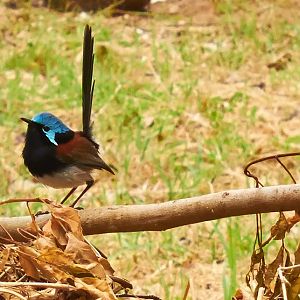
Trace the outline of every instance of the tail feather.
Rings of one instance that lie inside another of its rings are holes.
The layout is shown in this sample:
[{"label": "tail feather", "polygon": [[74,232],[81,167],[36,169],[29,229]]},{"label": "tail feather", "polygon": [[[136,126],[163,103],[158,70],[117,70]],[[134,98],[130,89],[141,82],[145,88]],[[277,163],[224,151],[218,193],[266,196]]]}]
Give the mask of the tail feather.
[{"label": "tail feather", "polygon": [[115,174],[111,167],[102,160],[103,161],[99,164],[100,168],[105,170],[109,172],[114,175],[115,175]]},{"label": "tail feather", "polygon": [[82,79],[82,115],[83,131],[84,135],[92,139],[92,132],[91,115],[93,96],[94,86],[95,82],[93,79],[93,72],[94,56],[93,49],[94,43],[94,39],[92,36],[92,30],[90,26],[86,24],[84,33],[83,50],[83,56]]}]

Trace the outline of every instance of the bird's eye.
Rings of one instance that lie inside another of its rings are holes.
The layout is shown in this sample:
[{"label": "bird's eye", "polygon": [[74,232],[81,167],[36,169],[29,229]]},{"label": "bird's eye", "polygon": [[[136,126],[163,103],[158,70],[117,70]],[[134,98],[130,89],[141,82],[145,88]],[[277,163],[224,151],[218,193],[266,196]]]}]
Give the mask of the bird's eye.
[{"label": "bird's eye", "polygon": [[46,133],[47,132],[51,129],[47,126],[44,126],[43,129]]}]

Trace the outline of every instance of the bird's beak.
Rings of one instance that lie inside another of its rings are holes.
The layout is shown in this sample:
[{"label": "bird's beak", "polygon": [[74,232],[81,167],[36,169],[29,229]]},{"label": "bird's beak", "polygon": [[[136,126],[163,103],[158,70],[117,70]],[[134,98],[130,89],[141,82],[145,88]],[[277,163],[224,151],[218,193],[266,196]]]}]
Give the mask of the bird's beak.
[{"label": "bird's beak", "polygon": [[25,122],[29,124],[31,124],[35,122],[31,120],[26,118],[21,117],[20,119]]}]

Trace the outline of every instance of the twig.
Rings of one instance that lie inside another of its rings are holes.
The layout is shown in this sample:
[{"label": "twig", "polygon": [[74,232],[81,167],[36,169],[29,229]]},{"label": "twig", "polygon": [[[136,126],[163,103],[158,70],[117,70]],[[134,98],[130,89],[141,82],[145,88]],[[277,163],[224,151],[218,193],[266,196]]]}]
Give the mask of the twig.
[{"label": "twig", "polygon": [[115,276],[111,275],[109,277],[115,282],[121,285],[123,287],[121,288],[128,289],[133,289],[133,288],[132,284],[125,279]]},{"label": "twig", "polygon": [[257,300],[263,300],[264,292],[265,292],[265,288],[264,287],[260,287],[258,291],[257,298]]},{"label": "twig", "polygon": [[28,241],[30,240],[34,240],[38,237],[37,236],[29,232],[28,231],[21,228],[19,228],[17,229],[19,234],[24,238],[24,240]]},{"label": "twig", "polygon": [[147,299],[158,300],[162,300],[158,297],[153,295],[138,295],[130,294],[124,293],[126,294],[120,294],[115,296],[118,298],[132,298]]},{"label": "twig", "polygon": [[73,290],[78,289],[75,287],[70,285],[58,283],[54,283],[38,282],[0,282],[0,288],[4,287],[32,287],[47,288],[51,288],[69,290]]},{"label": "twig", "polygon": [[275,157],[276,159],[279,163],[289,175],[295,185],[297,183],[293,176],[286,166],[285,165],[279,158],[278,156]]},{"label": "twig", "polygon": [[24,275],[20,277],[17,281],[18,282],[22,282],[27,276],[25,273]]},{"label": "twig", "polygon": [[[1,236],[2,233],[0,229],[1,234],[0,235],[0,242],[4,244],[20,244],[19,240],[18,242],[14,237],[13,240],[5,238]],[[20,240],[22,240],[21,238]]]},{"label": "twig", "polygon": [[279,267],[283,270],[289,270],[297,268],[300,268],[300,264],[295,264],[297,265],[294,265],[286,267]]},{"label": "twig", "polygon": [[300,156],[300,152],[292,152],[290,153],[286,153],[278,154],[260,158],[252,161],[246,165],[244,169],[244,173],[245,175],[254,179],[256,183],[256,187],[261,186],[263,186],[259,180],[258,177],[253,174],[249,171],[250,167],[261,162],[269,160],[277,160],[277,161],[283,168],[288,174],[294,183],[296,184],[296,182],[290,171],[288,169],[281,161],[279,158],[285,157]]},{"label": "twig", "polygon": [[190,286],[190,282],[188,279],[187,285],[185,289],[185,294],[184,292],[183,300],[186,300],[189,292]]},{"label": "twig", "polygon": [[0,224],[0,228],[6,233],[9,238],[9,240],[10,238],[13,244],[14,242],[14,241],[11,235],[10,234],[5,228],[2,224]]},{"label": "twig", "polygon": [[5,275],[7,274],[10,269],[11,271],[11,267],[9,265],[0,275],[0,279]]},{"label": "twig", "polygon": [[281,266],[279,266],[277,270],[278,271],[278,275],[280,279],[282,288],[283,299],[286,300],[288,300],[286,285],[284,284],[288,283],[287,279],[284,277]]},{"label": "twig", "polygon": [[21,294],[16,292],[17,291],[7,289],[5,288],[0,288],[0,296],[1,294],[1,293],[5,293],[13,295],[17,297],[22,300],[28,300],[28,298],[23,297]]},{"label": "twig", "polygon": [[50,201],[46,199],[34,198],[27,199],[25,198],[17,198],[15,199],[9,199],[5,201],[0,202],[0,205],[11,204],[11,203],[28,202],[33,203],[40,202],[38,203],[44,202],[48,203],[44,200]]},{"label": "twig", "polygon": [[[37,224],[35,220],[35,217],[33,213],[32,213],[28,202],[26,202],[26,205],[29,213],[32,220],[32,225],[35,229],[37,234],[41,232],[41,231]],[[31,237],[36,238],[36,235],[31,235],[33,234],[26,232],[28,231],[23,231],[30,236],[33,236]]]}]

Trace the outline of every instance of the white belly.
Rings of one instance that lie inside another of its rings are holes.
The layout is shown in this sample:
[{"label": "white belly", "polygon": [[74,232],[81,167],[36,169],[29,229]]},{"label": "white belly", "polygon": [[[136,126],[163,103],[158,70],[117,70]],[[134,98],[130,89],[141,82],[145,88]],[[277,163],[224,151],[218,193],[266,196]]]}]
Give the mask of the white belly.
[{"label": "white belly", "polygon": [[45,175],[41,177],[37,177],[37,180],[43,184],[54,188],[71,188],[86,184],[87,181],[89,181],[93,180],[92,175],[91,177],[90,172],[81,169],[75,166],[72,166],[51,175]]}]

